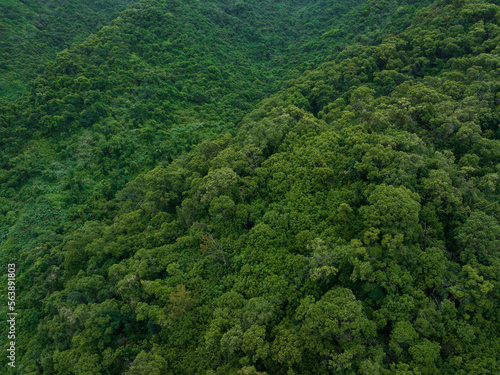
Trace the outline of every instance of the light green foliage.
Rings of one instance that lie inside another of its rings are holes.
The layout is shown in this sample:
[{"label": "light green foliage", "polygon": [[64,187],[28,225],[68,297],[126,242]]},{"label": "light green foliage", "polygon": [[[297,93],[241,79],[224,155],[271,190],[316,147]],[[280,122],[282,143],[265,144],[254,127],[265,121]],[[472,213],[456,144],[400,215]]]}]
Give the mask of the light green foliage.
[{"label": "light green foliage", "polygon": [[336,288],[326,293],[319,301],[315,302],[309,297],[305,298],[297,310],[297,318],[302,322],[301,327],[306,352],[310,350],[316,359],[318,365],[327,359],[330,368],[336,371],[345,371],[358,366],[352,362],[354,355],[362,358],[367,355],[363,343],[367,339],[369,339],[375,335],[375,325],[364,316],[361,303],[357,302],[350,289]]},{"label": "light green foliage", "polygon": [[143,374],[160,375],[166,372],[168,367],[167,362],[163,356],[159,353],[141,351],[135,358],[132,364],[129,369],[126,373],[128,375],[136,375]]},{"label": "light green foliage", "polygon": [[363,217],[367,227],[371,227],[380,228],[384,237],[388,235],[396,236],[402,234],[409,239],[413,239],[418,235],[421,228],[418,224],[419,208],[419,203],[420,197],[403,187],[395,188],[390,185],[380,185],[369,195],[367,200],[370,205],[361,208],[360,212]]}]

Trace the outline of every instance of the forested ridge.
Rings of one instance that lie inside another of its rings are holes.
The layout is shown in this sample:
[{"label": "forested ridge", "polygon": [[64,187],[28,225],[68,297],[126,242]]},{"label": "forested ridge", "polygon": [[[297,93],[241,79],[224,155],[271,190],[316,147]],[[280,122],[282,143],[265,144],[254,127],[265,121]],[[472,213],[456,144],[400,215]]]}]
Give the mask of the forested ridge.
[{"label": "forested ridge", "polygon": [[0,16],[0,97],[14,98],[26,90],[26,84],[43,70],[44,65],[53,59],[58,52],[75,42],[83,40],[92,32],[107,24],[135,0],[96,0],[74,1],[2,0]]},{"label": "forested ridge", "polygon": [[105,28],[59,53],[18,99],[0,101],[0,260],[18,265],[17,374],[232,374],[237,375],[348,374],[500,374],[499,278],[500,272],[500,132],[499,128],[500,8],[498,1],[459,0],[447,1],[177,1],[150,0],[133,3]]}]

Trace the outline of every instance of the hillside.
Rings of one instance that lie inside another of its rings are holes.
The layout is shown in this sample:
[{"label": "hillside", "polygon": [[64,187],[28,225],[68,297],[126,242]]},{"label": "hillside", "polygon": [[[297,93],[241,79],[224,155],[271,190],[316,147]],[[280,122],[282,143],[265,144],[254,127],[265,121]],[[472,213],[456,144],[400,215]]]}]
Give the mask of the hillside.
[{"label": "hillside", "polygon": [[280,2],[205,2],[145,1],[132,5],[107,27],[64,52],[31,85],[30,94],[2,105],[1,254],[3,263],[19,263],[19,309],[25,318],[19,324],[19,374],[312,374],[494,374],[500,372],[499,299],[500,249],[499,10],[497,1],[437,1],[420,10],[413,2],[373,1],[332,5],[328,1]]},{"label": "hillside", "polygon": [[[347,40],[363,37],[361,25],[357,33],[347,32],[343,39],[323,38],[324,33],[340,23],[350,23],[366,12],[372,18],[392,12],[394,4],[388,2],[384,8],[370,2],[351,8],[355,3],[346,0],[329,9],[323,1],[311,5],[311,15],[318,15],[323,8],[323,18],[314,23],[307,22],[309,3],[259,1],[237,6],[218,2],[200,2],[195,8],[185,2],[165,1],[144,1],[131,6],[107,27],[59,54],[53,64],[47,66],[43,74],[30,83],[30,92],[17,100],[0,102],[0,190],[5,198],[3,212],[13,212],[9,219],[2,222],[5,235],[26,212],[35,210],[37,197],[44,196],[63,209],[70,222],[87,218],[94,206],[106,204],[125,183],[141,172],[149,170],[161,162],[166,164],[201,141],[224,131],[231,130],[262,99],[275,92],[287,78],[295,76],[314,65],[309,59],[312,47],[298,48],[318,40],[315,59],[327,59],[328,54]],[[402,26],[379,17],[372,24],[392,30]],[[415,7],[408,6],[409,15]]]},{"label": "hillside", "polygon": [[84,40],[90,33],[95,32],[101,27],[107,24],[135,0],[115,0],[67,1],[2,0],[0,18],[0,97],[7,98],[13,98],[26,91],[28,82],[42,72],[45,65],[54,59],[57,53],[68,47],[73,43]]}]

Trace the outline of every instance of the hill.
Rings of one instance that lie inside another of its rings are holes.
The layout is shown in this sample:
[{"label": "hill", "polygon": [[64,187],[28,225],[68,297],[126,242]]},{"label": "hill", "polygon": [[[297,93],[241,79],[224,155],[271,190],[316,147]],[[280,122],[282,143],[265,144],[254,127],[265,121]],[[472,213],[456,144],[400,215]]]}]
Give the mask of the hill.
[{"label": "hill", "polygon": [[[322,2],[250,2],[246,5],[229,5],[223,2],[198,2],[196,7],[184,2],[167,1],[144,1],[131,6],[109,25],[96,34],[60,53],[53,64],[47,66],[43,74],[30,83],[30,92],[17,100],[0,102],[0,155],[2,194],[6,198],[4,213],[12,211],[17,219],[22,215],[29,197],[34,198],[31,207],[39,196],[47,196],[76,219],[88,217],[90,206],[103,204],[137,174],[152,168],[160,162],[167,163],[201,141],[234,127],[260,100],[275,92],[287,78],[296,77],[303,71],[314,66],[313,60],[327,59],[327,54],[342,47],[347,39],[363,38],[361,23],[357,33],[347,32],[340,39],[323,38],[324,33],[340,23],[351,23],[363,13],[374,19],[372,27],[376,26],[378,19],[389,31],[402,27],[376,15],[390,13],[395,4],[388,3],[382,8],[376,1],[349,8],[359,3],[339,2],[333,8]],[[305,21],[321,12],[324,16],[314,23]],[[4,228],[9,228],[18,220],[13,217],[10,224],[5,224]],[[407,6],[408,15],[416,8]]]},{"label": "hill", "polygon": [[[406,9],[409,23],[391,23],[381,16],[381,30],[371,21],[377,12],[362,13],[383,2],[363,3],[342,22],[351,22],[355,14],[365,33],[332,41],[338,31],[329,25],[317,45],[330,42],[326,62],[296,74],[269,97],[263,88],[256,97],[248,96],[255,73],[245,75],[233,67],[219,84],[209,79],[187,91],[147,79],[151,68],[137,51],[152,45],[135,25],[158,25],[157,8],[136,3],[99,34],[59,56],[56,64],[34,83],[31,95],[4,107],[3,117],[12,125],[2,130],[13,138],[5,142],[2,187],[4,214],[3,263],[17,262],[21,265],[19,307],[26,319],[21,322],[20,373],[205,374],[462,374],[499,372],[498,304],[500,227],[498,70],[499,8],[495,1],[437,1],[419,11]],[[123,42],[117,52],[137,47],[126,57],[107,55],[124,35],[131,29],[144,44]],[[191,90],[214,88],[213,103],[195,100]],[[160,90],[171,89],[162,117],[154,118],[161,101]],[[276,46],[284,56],[301,56],[300,49]],[[85,117],[84,113],[100,103],[105,107],[97,117]],[[321,3],[313,2],[296,11],[303,17]],[[110,63],[128,72],[110,76]],[[13,133],[30,142],[28,147],[15,143]],[[65,119],[63,107],[71,114],[80,112],[81,117]],[[165,70],[182,63],[185,57],[167,63]],[[151,106],[141,112],[134,109],[138,102]],[[274,83],[289,69],[285,63],[282,74],[276,70]],[[123,87],[105,82],[124,78]],[[193,71],[178,79],[187,85]],[[128,95],[130,86],[137,90],[133,101]],[[205,64],[210,49],[197,60]],[[304,42],[302,52],[311,47],[311,42]],[[215,68],[224,63],[212,59]]]},{"label": "hill", "polygon": [[134,0],[102,1],[51,1],[43,2],[31,0],[2,0],[0,18],[0,97],[7,98],[14,98],[25,92],[28,82],[42,72],[45,65],[54,59],[57,53],[74,43],[85,39],[90,33],[95,32],[101,27],[107,24],[129,5]]}]

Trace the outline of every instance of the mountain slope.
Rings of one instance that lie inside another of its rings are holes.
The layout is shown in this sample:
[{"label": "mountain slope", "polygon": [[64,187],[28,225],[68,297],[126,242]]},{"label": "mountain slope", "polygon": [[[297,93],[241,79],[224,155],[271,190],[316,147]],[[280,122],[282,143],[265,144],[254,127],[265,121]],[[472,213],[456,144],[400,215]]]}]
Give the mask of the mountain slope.
[{"label": "mountain slope", "polygon": [[[245,115],[259,100],[276,91],[288,74],[298,75],[296,63],[308,65],[309,52],[290,46],[310,43],[336,24],[357,18],[372,5],[348,1],[324,9],[322,23],[310,25],[304,9],[311,7],[313,16],[319,13],[323,2],[250,2],[245,5],[228,5],[223,2],[197,2],[195,7],[185,2],[145,1],[132,6],[110,25],[86,40],[59,54],[54,64],[49,65],[43,74],[31,83],[30,93],[0,107],[0,162],[3,170],[0,176],[6,201],[4,210],[22,213],[29,196],[35,200],[40,196],[48,195],[69,210],[71,218],[85,217],[89,206],[103,203],[134,176],[155,166],[161,161],[168,162],[200,141],[231,127]],[[337,44],[334,39],[324,39],[317,47],[327,53]],[[387,3],[385,11],[389,11],[395,5]],[[342,18],[343,11],[350,11],[348,17]]]},{"label": "mountain slope", "polygon": [[21,1],[17,0],[4,0],[1,5],[2,9],[0,16],[0,73],[0,97],[13,98],[24,92],[29,81],[42,72],[45,65],[54,59],[57,53],[70,46],[74,42],[81,41],[89,35],[108,23],[130,4],[134,0],[102,1],[74,1],[70,2],[52,1],[42,2],[30,0]]},{"label": "mountain slope", "polygon": [[[244,117],[236,129],[212,128],[194,124],[189,129],[166,126],[169,139],[211,137],[186,154],[182,145],[172,153],[163,152],[150,166],[169,154],[171,159],[142,174],[138,169],[106,196],[85,197],[95,184],[87,175],[93,158],[111,170],[113,164],[122,172],[140,158],[134,151],[151,149],[161,125],[144,126],[152,115],[146,111],[143,118],[129,110],[108,99],[118,129],[130,122],[130,133],[111,130],[100,155],[95,147],[109,120],[85,124],[68,122],[69,129],[48,130],[34,123],[33,153],[20,153],[3,176],[3,191],[29,207],[19,218],[6,210],[3,258],[17,256],[23,267],[18,278],[25,289],[18,301],[25,317],[18,330],[25,332],[20,350],[21,373],[234,374],[443,374],[495,373],[499,372],[498,302],[500,242],[498,92],[498,4],[485,1],[442,2],[426,7],[403,32],[354,42],[320,66],[302,73]],[[61,59],[29,99],[59,85],[55,77],[71,76],[87,48],[95,62],[106,38],[89,38],[75,58]],[[186,101],[172,101],[177,121],[202,116],[205,105]],[[78,142],[69,141],[65,154],[59,146],[72,130],[78,132]],[[47,166],[34,171],[30,158],[45,161]],[[30,184],[14,179],[22,173],[33,174]],[[130,62],[130,72],[148,72],[138,63]],[[136,127],[142,140],[126,143]],[[111,183],[119,176],[108,173],[101,183]],[[72,175],[63,169],[74,158]],[[214,103],[232,103],[223,94]],[[148,83],[147,90],[158,90],[159,83]],[[28,99],[11,113],[28,107]],[[217,121],[216,112],[203,119]],[[112,60],[103,53],[102,65]]]}]

